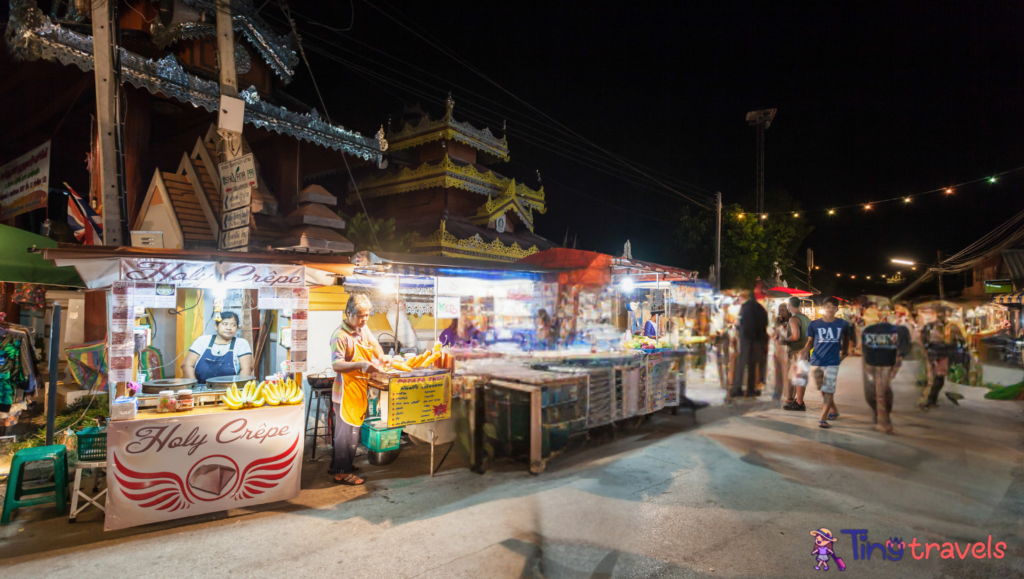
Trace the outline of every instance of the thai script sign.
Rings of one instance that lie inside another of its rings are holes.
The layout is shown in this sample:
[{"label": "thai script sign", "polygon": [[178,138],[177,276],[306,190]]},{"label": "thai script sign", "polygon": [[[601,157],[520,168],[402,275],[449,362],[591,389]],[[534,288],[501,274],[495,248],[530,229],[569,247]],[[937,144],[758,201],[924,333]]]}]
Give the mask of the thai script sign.
[{"label": "thai script sign", "polygon": [[221,246],[223,249],[227,249],[247,246],[249,242],[249,228],[242,228],[233,230],[221,232]]},{"label": "thai script sign", "polygon": [[225,212],[223,215],[222,225],[224,230],[230,230],[248,226],[250,222],[250,211],[249,207],[243,207],[236,210]]},{"label": "thai script sign", "polygon": [[35,209],[47,207],[49,168],[52,142],[48,141],[42,145],[6,164],[0,167],[0,219],[6,219]]},{"label": "thai script sign", "polygon": [[389,428],[432,422],[451,418],[451,378],[449,373],[439,375],[397,378],[391,378],[389,382],[387,419]]},{"label": "thai script sign", "polygon": [[299,495],[302,451],[304,439],[303,405],[292,405],[198,415],[174,414],[109,423],[107,430],[108,497],[106,504],[105,530],[114,530],[156,522],[292,499]]},{"label": "thai script sign", "polygon": [[257,185],[254,157],[251,153],[244,156],[219,164],[218,169],[221,180],[221,188],[224,199],[224,210],[231,210],[250,203],[251,195],[251,189]]}]

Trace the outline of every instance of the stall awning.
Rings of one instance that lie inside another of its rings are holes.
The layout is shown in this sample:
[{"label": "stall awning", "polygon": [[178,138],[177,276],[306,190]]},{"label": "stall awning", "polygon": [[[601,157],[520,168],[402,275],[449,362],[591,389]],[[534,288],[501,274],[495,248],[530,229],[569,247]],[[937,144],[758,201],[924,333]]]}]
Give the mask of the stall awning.
[{"label": "stall awning", "polygon": [[1020,306],[1024,305],[1024,291],[1020,292],[1017,292],[999,295],[992,299],[992,303],[1003,305],[1015,305]]},{"label": "stall awning", "polygon": [[83,281],[73,267],[58,267],[50,263],[37,253],[29,253],[29,249],[34,246],[38,248],[55,248],[58,244],[54,240],[13,227],[0,225],[0,246],[5,249],[0,256],[0,282],[20,282],[79,287],[85,287]]},{"label": "stall awning", "polygon": [[384,252],[375,253],[361,252],[352,257],[356,273],[388,273],[406,276],[455,276],[485,279],[541,279],[544,274],[558,273],[557,271],[543,266],[520,263],[509,263],[486,260],[469,259],[413,254],[403,254]]}]

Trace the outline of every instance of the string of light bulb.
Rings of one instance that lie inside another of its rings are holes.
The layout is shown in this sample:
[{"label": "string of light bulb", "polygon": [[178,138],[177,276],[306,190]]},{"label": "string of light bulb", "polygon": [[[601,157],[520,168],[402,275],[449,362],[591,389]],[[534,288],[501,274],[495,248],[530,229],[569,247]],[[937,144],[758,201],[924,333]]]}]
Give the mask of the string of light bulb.
[{"label": "string of light bulb", "polygon": [[765,220],[774,215],[785,215],[799,218],[801,214],[824,212],[828,215],[834,215],[840,210],[854,208],[871,211],[875,205],[893,202],[900,202],[904,204],[910,204],[914,198],[936,193],[942,193],[947,196],[955,194],[956,190],[965,186],[981,182],[987,182],[991,184],[997,183],[1000,177],[1019,171],[1024,170],[1023,166],[972,180],[909,195],[904,195],[862,203],[831,207],[826,209],[789,211],[764,212],[760,213],[750,212],[742,212],[736,215],[742,220],[749,215],[760,220]]}]

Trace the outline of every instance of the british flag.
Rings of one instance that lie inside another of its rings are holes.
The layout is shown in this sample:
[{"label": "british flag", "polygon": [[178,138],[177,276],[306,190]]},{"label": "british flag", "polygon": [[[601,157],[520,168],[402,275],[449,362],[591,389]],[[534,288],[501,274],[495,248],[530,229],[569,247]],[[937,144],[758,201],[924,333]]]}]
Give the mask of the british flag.
[{"label": "british flag", "polygon": [[102,218],[68,185],[69,196],[68,205],[68,222],[74,232],[75,237],[80,243],[92,245],[102,243]]}]

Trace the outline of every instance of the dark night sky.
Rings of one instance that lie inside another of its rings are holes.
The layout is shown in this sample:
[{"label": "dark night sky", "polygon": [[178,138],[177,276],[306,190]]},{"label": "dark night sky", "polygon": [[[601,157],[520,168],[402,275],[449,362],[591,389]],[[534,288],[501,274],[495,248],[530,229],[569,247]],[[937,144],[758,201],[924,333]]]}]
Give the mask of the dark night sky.
[{"label": "dark night sky", "polygon": [[[603,148],[709,191],[722,190],[726,204],[751,193],[755,184],[755,133],[744,121],[746,111],[775,107],[780,111],[766,138],[766,185],[769,208],[772,190],[786,190],[809,211],[925,191],[1024,166],[1024,8],[1013,2],[820,3],[708,4],[636,2],[517,2],[502,6],[480,1],[432,3],[371,0],[396,20],[426,31],[512,93]],[[314,25],[305,16],[340,29],[349,26],[349,1],[292,3],[305,41],[390,78],[368,81],[339,62],[310,52],[310,59],[334,121],[370,134],[404,103],[422,102],[439,112],[449,89],[456,100],[456,117],[482,127],[481,116],[500,134],[501,119],[507,118],[512,162],[494,168],[536,186],[533,168],[542,170],[550,211],[538,219],[538,233],[560,242],[568,229],[584,248],[619,254],[625,240],[631,238],[635,257],[687,267],[689,259],[672,244],[669,218],[682,202],[671,193],[652,193],[541,147],[576,155],[563,141],[565,134],[544,126],[538,114],[402,28],[362,0],[355,0],[355,21],[351,32],[337,33]],[[891,273],[890,257],[933,260],[936,250],[956,252],[1023,208],[1024,171],[960,189],[951,197],[935,194],[900,203],[840,211],[831,219],[822,211],[808,214],[816,229],[808,240],[822,268],[861,275]],[[289,91],[312,105],[318,101],[303,67]],[[608,169],[612,163],[596,149],[586,149],[587,163]],[[884,292],[885,286],[848,286],[845,292]],[[275,26],[281,11],[272,2],[263,12]],[[355,43],[362,42],[418,67],[413,68]],[[573,192],[568,187],[616,205],[620,210]],[[417,96],[391,81],[417,87]]]}]

